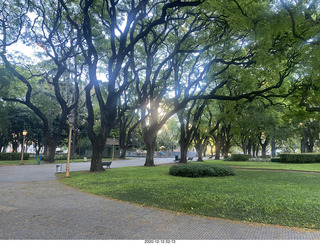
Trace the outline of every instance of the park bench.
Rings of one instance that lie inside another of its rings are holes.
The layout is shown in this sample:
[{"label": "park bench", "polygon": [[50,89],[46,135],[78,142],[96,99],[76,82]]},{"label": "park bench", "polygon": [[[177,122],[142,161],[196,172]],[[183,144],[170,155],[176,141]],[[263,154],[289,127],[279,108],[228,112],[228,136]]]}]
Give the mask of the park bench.
[{"label": "park bench", "polygon": [[103,161],[102,164],[102,166],[107,166],[107,168],[110,168],[112,161]]},{"label": "park bench", "polygon": [[193,160],[193,157],[187,157],[189,158],[186,160],[191,161]]}]

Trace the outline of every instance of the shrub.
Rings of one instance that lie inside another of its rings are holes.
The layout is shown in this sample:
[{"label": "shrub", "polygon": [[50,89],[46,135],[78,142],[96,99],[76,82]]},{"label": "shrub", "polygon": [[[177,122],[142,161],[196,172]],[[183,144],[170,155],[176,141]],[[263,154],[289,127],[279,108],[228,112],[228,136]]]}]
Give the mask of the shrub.
[{"label": "shrub", "polygon": [[220,176],[225,176],[234,175],[236,174],[235,170],[229,167],[230,166],[220,165],[200,164],[186,164],[182,165],[175,165],[170,168],[169,173],[171,175],[175,176],[190,177],[195,178],[199,177]]},{"label": "shrub", "polygon": [[[21,158],[21,153],[0,153],[0,161],[11,160],[20,160]],[[30,156],[30,154],[26,153],[23,154],[23,159],[26,160],[28,160]]]},{"label": "shrub", "polygon": [[279,157],[274,157],[276,158],[271,158],[271,162],[281,162],[281,158]]},{"label": "shrub", "polygon": [[280,158],[282,163],[301,163],[299,164],[308,163],[320,163],[320,154],[310,153],[303,153],[299,154],[280,154]]},{"label": "shrub", "polygon": [[250,155],[248,154],[232,154],[231,157],[230,157],[224,160],[227,161],[248,161],[250,157]]}]

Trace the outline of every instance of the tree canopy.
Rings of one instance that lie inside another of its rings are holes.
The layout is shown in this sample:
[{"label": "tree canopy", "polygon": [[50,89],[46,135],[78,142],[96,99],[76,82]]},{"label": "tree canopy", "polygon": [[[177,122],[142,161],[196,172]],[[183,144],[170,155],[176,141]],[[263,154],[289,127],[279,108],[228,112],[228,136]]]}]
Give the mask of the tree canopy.
[{"label": "tree canopy", "polygon": [[[150,1],[138,0],[95,0],[72,1],[58,0],[49,2],[42,0],[3,0],[0,12],[1,102],[16,102],[28,107],[41,119],[46,148],[50,148],[48,156],[52,162],[54,152],[66,124],[67,115],[72,112],[78,116],[84,103],[86,107],[86,120],[76,122],[86,124],[87,134],[92,146],[91,171],[103,171],[101,160],[107,137],[118,128],[123,149],[128,143],[125,134],[139,128],[147,150],[146,166],[154,166],[153,157],[158,133],[170,118],[177,113],[180,123],[180,145],[186,147],[194,140],[201,142],[205,137],[208,144],[211,130],[212,138],[219,139],[227,155],[232,141],[241,136],[243,148],[252,133],[263,133],[267,137],[262,141],[257,140],[262,148],[275,138],[267,126],[283,123],[272,109],[261,109],[266,104],[272,106],[280,102],[290,107],[294,102],[310,111],[318,111],[319,69],[319,2],[314,0],[279,1],[263,0],[256,1],[246,0],[212,0],[208,1],[200,0],[187,1],[177,0]],[[37,54],[31,64],[23,55],[12,52],[11,47],[23,43]],[[248,123],[259,124],[257,131],[248,133],[245,127]],[[253,122],[243,114],[254,111],[258,114]],[[205,134],[204,127],[211,127]],[[220,101],[211,103],[207,100]],[[8,128],[5,123],[1,128]],[[132,126],[128,131],[125,126]],[[289,99],[285,104],[283,98]]]}]

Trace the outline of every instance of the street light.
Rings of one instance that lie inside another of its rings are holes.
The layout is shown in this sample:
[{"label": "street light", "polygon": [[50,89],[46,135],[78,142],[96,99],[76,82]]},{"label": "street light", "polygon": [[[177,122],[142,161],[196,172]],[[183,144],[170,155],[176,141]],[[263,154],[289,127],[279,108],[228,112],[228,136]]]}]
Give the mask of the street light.
[{"label": "street light", "polygon": [[75,118],[74,114],[69,114],[67,117],[69,124],[69,131],[68,148],[67,162],[66,167],[66,177],[69,177],[70,161],[70,153],[71,143],[72,131],[75,120]]},{"label": "street light", "polygon": [[25,130],[24,129],[22,133],[23,137],[23,141],[21,151],[21,160],[20,165],[23,165],[23,160],[24,150],[25,138],[27,134],[27,131]]}]

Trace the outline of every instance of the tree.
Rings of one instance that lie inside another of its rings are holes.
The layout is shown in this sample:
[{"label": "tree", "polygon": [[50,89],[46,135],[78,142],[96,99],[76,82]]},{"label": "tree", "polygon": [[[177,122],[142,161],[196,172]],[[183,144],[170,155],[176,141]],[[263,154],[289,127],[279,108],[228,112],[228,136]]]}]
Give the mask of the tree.
[{"label": "tree", "polygon": [[[136,76],[129,76],[128,74],[133,73],[133,61],[135,48],[139,42],[155,29],[166,24],[170,20],[171,9],[178,9],[187,6],[195,6],[200,4],[200,1],[187,2],[177,1],[167,1],[158,3],[149,1],[129,2],[120,2],[108,1],[94,2],[90,0],[82,1],[78,6],[78,12],[72,12],[72,4],[59,0],[66,12],[66,16],[73,28],[77,30],[79,42],[87,67],[88,65],[89,83],[86,87],[86,103],[88,111],[88,134],[93,146],[93,153],[91,161],[91,171],[99,171],[103,170],[101,162],[102,153],[106,139],[112,128],[114,128],[117,114],[117,102],[122,94],[132,82],[136,80]],[[108,82],[107,95],[103,98],[97,77],[97,68],[99,62],[106,64]],[[94,117],[91,95],[92,88],[94,90],[100,111],[100,130],[98,134],[93,131],[94,123],[97,118]],[[97,23],[98,18],[101,24]]]},{"label": "tree", "polygon": [[191,103],[189,108],[187,107],[180,110],[177,114],[179,120],[180,128],[180,137],[179,142],[181,155],[180,158],[180,163],[187,163],[187,155],[188,149],[192,142],[193,142],[194,138],[196,132],[199,128],[201,118],[205,105],[206,107],[206,102],[204,101],[197,101],[195,100]]},{"label": "tree", "polygon": [[[70,59],[73,59],[77,54],[75,47],[77,40],[74,36],[73,31],[63,27],[67,24],[61,17],[61,13],[62,9],[61,5],[56,6],[52,3],[34,2],[19,3],[10,5],[8,1],[4,1],[1,13],[1,27],[2,39],[0,43],[1,50],[0,55],[7,71],[16,79],[12,81],[7,88],[7,92],[2,95],[4,101],[16,102],[25,105],[29,108],[42,120],[46,149],[46,160],[53,163],[55,151],[66,122],[67,116],[75,107],[78,102],[79,94],[79,90],[77,81],[68,84],[70,90],[65,95],[61,90],[62,83],[66,84],[67,77],[66,73],[70,73],[74,72],[70,66]],[[31,45],[36,43],[45,55],[45,59],[53,62],[45,61],[39,66],[29,65],[24,68],[17,62],[18,58],[12,56],[7,52],[7,48],[21,40]],[[41,93],[38,85],[42,80],[52,87],[56,101],[61,110],[58,116],[53,118],[40,108],[35,99],[37,93]],[[14,82],[25,87],[21,89],[24,94],[23,98],[13,96],[16,95],[9,92]],[[30,8],[37,17],[32,21],[28,18]],[[32,33],[22,32],[26,29],[30,29]],[[73,94],[72,99],[68,94]]]},{"label": "tree", "polygon": [[6,103],[0,100],[0,118],[1,116],[0,125],[0,152],[2,152],[8,144],[10,141],[10,136],[12,136],[8,133],[10,126],[10,121],[8,117],[8,106],[6,106]]}]

